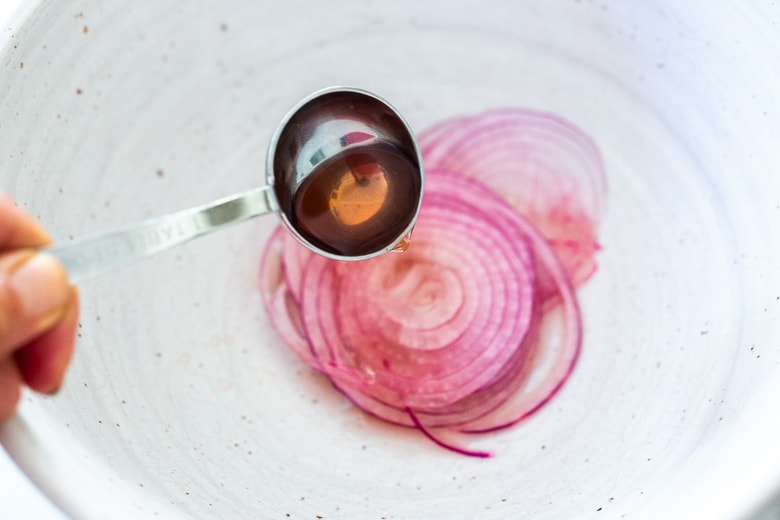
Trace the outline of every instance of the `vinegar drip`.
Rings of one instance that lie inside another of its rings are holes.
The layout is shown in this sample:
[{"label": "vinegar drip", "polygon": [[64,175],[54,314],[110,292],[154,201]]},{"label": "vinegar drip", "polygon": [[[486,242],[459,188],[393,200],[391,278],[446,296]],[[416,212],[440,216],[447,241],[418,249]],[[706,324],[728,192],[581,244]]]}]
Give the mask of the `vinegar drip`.
[{"label": "vinegar drip", "polygon": [[[326,251],[343,256],[362,256],[390,246],[408,227],[415,215],[421,189],[420,180],[415,163],[394,146],[389,144],[372,143],[351,147],[325,163],[298,188],[293,204],[293,224],[306,239]],[[408,238],[404,238],[403,249],[408,245]]]},{"label": "vinegar drip", "polygon": [[395,247],[392,251],[395,252],[405,252],[408,248],[411,242],[411,232],[403,237],[399,243]]}]

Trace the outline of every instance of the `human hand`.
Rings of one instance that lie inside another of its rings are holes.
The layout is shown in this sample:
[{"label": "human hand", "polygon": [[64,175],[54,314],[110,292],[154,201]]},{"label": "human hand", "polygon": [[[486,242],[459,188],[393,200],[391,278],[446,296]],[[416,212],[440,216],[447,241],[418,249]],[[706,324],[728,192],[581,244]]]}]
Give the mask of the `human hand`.
[{"label": "human hand", "polygon": [[8,196],[0,191],[0,424],[12,415],[19,399],[22,385],[42,393],[55,393],[61,386],[66,368],[72,355],[78,318],[78,294],[76,288],[69,285],[66,272],[58,261],[45,253],[37,253],[36,249],[49,243],[50,239],[41,226],[16,206]]}]

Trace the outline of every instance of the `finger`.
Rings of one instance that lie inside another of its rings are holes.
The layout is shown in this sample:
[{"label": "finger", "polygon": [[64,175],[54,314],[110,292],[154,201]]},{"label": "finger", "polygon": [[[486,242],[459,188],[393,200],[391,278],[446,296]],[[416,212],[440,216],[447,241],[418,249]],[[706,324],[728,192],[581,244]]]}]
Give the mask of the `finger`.
[{"label": "finger", "polygon": [[0,423],[2,423],[12,416],[20,398],[22,379],[13,358],[5,358],[0,361]]},{"label": "finger", "polygon": [[26,250],[21,250],[0,255],[0,359],[7,357],[12,351],[20,347],[39,335],[59,321],[64,312],[70,293],[66,272],[60,263],[50,255]]},{"label": "finger", "polygon": [[0,190],[0,250],[25,247],[39,247],[47,244],[52,240],[40,224],[18,207],[14,201]]},{"label": "finger", "polygon": [[72,286],[66,310],[61,320],[52,328],[33,340],[15,353],[16,362],[23,379],[30,388],[38,392],[47,393],[55,393],[62,384],[65,372],[73,353],[75,332],[78,324],[78,290]]}]

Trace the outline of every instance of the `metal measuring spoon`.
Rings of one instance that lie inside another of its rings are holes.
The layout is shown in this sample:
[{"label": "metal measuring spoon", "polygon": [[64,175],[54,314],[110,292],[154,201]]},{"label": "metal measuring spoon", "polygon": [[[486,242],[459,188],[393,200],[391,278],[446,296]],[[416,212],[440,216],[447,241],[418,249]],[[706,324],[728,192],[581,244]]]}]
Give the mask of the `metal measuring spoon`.
[{"label": "metal measuring spoon", "polygon": [[282,120],[269,145],[265,186],[207,204],[50,247],[45,250],[60,260],[74,283],[140,260],[226,226],[277,210],[285,226],[299,241],[314,252],[334,259],[347,260],[367,259],[395,249],[404,249],[416,219],[422,198],[423,176],[422,159],[411,129],[401,115],[386,100],[358,88],[332,87],[315,92],[298,103]]}]

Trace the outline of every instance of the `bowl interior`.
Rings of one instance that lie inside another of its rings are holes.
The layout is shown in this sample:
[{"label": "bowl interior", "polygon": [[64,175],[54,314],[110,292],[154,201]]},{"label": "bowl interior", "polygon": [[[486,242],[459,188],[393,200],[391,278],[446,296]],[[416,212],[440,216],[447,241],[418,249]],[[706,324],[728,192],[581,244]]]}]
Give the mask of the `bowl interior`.
[{"label": "bowl interior", "polygon": [[351,518],[505,518],[518,514],[535,518],[732,518],[750,515],[764,506],[780,483],[780,416],[775,409],[780,390],[778,243],[774,232],[780,224],[780,156],[773,140],[779,123],[777,35],[766,12],[749,2],[709,11],[704,3],[521,2],[490,6],[474,3],[349,3],[338,9],[327,3],[195,2],[41,2],[7,40],[0,62],[0,185],[62,240],[202,203],[262,184],[267,141],[287,109],[312,91],[333,84],[358,85],[391,100],[418,132],[443,119],[497,107],[527,107],[556,113],[580,127],[597,142],[605,161],[609,187],[597,274],[579,292],[586,332],[582,355],[571,381],[547,408],[510,431],[474,440],[473,446],[496,450],[492,460],[473,460],[434,448],[418,434],[379,423],[357,410],[278,342],[262,309],[257,280],[260,252],[278,220],[268,215],[80,286],[83,304],[77,353],[65,387],[55,398],[26,395],[19,418],[2,433],[3,444],[68,513],[125,511],[137,516]]}]

